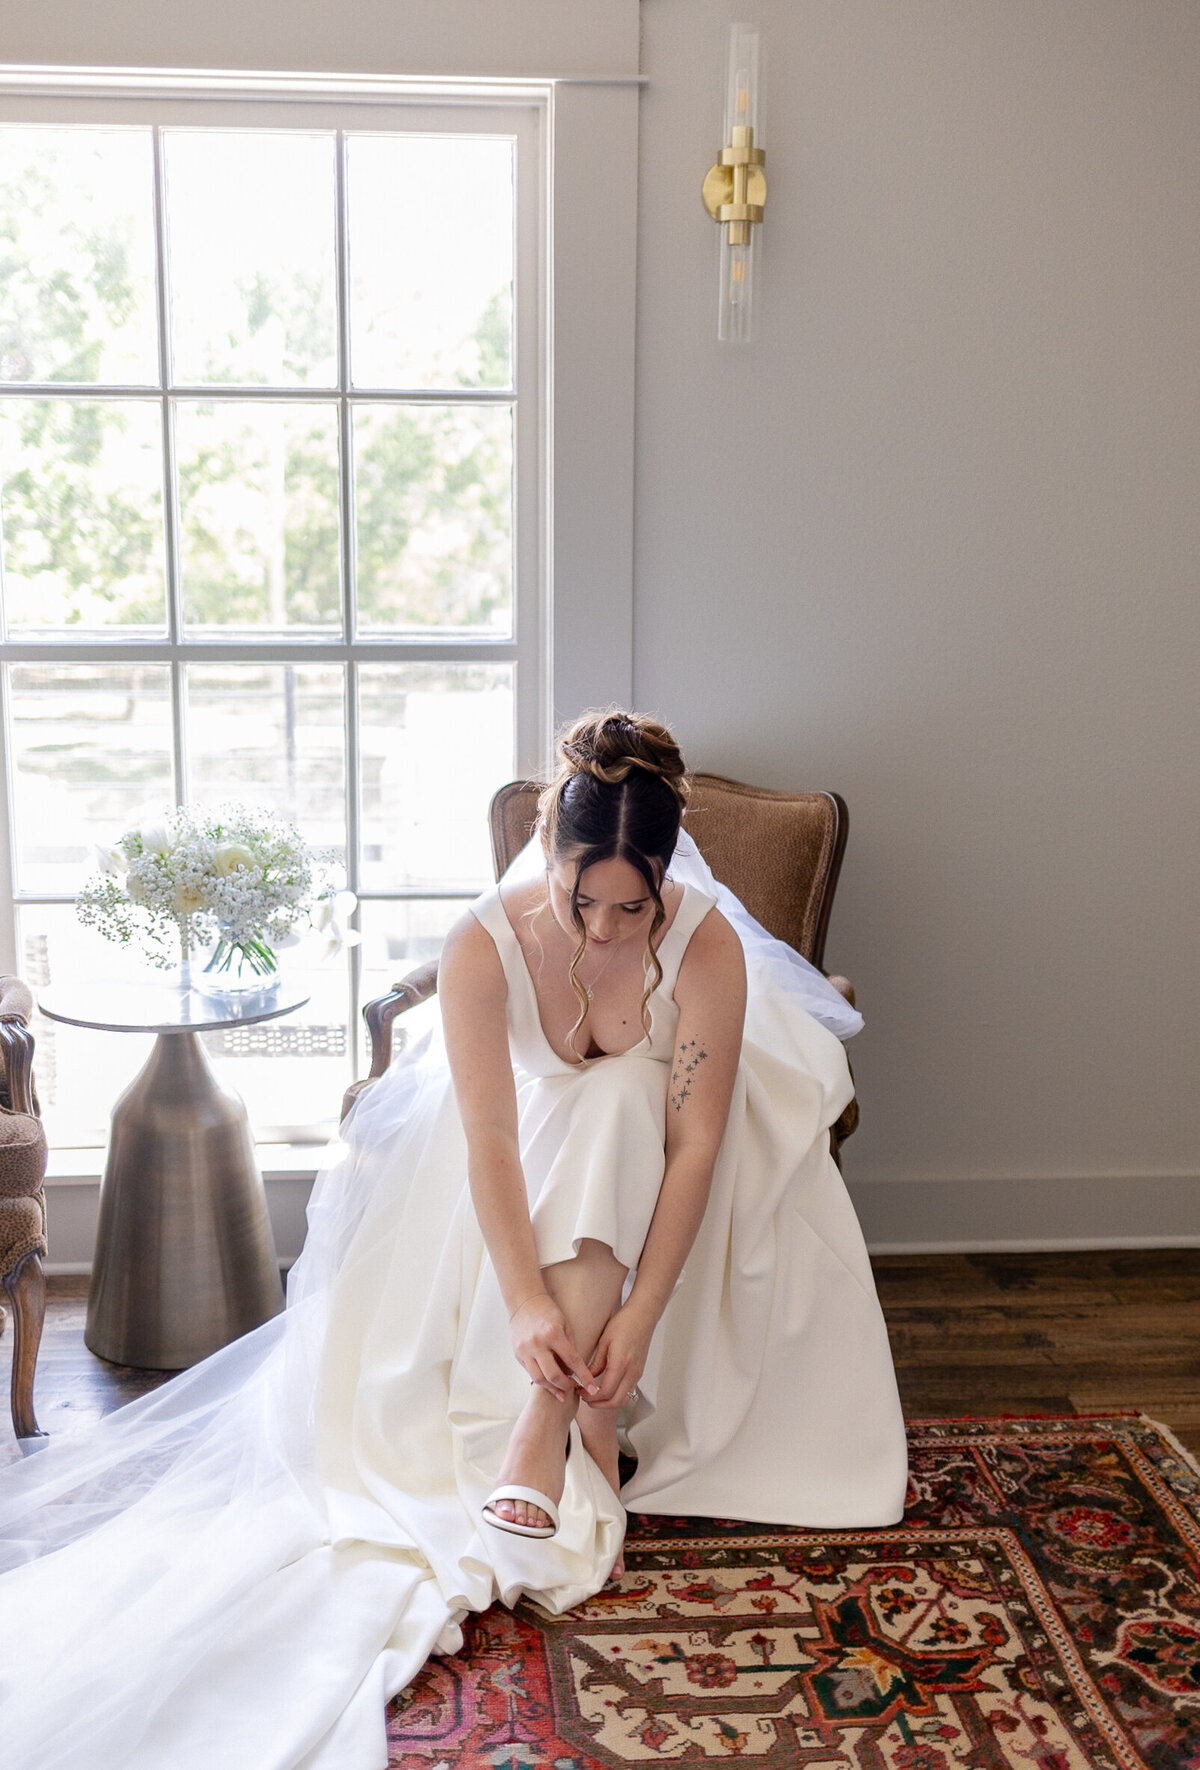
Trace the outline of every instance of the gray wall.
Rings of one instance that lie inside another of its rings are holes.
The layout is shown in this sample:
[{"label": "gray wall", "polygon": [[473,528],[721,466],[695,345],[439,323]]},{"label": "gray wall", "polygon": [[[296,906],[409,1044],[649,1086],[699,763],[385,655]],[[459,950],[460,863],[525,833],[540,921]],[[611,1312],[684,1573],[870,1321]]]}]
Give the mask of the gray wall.
[{"label": "gray wall", "polygon": [[744,15],[721,0],[645,0],[641,158],[635,622],[635,696],[674,720],[695,763],[771,786],[834,786],[849,800],[852,834],[827,957],[856,980],[869,1027],[852,1048],[865,1119],[845,1162],[872,1243],[881,1246],[1200,1239],[1200,1112],[1195,1032],[1200,986],[1200,803],[1197,726],[1200,361],[1200,10],[1186,0],[755,0],[765,39],[769,196],[758,334],[747,348],[716,343],[713,230],[696,192],[718,138],[721,26]]},{"label": "gray wall", "polygon": [[[828,957],[855,978],[870,1025],[853,1047],[865,1124],[846,1152],[851,1187],[874,1246],[1200,1240],[1200,1105],[1193,1031],[1200,992],[1200,823],[1196,774],[1197,532],[1200,7],[1183,0],[757,0],[644,0],[639,251],[635,698],[674,720],[696,764],[774,786],[829,784],[849,799],[853,831]],[[200,12],[147,0],[68,0],[46,9],[0,0],[0,54],[15,60],[363,68],[461,66],[471,33],[554,67],[620,71],[634,45],[628,0],[465,0],[432,8],[392,0],[302,1],[287,9],[217,0]],[[759,334],[746,349],[715,342],[714,231],[698,204],[698,182],[717,145],[722,24],[748,14],[766,30],[770,196]]]}]

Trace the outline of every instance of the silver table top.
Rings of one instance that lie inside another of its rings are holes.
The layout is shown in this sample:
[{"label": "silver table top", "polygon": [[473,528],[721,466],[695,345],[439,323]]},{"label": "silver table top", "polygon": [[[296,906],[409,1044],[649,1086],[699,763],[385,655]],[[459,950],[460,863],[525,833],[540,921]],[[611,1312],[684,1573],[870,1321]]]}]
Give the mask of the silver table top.
[{"label": "silver table top", "polygon": [[253,1024],[287,1015],[308,1003],[309,992],[283,978],[269,987],[237,996],[215,997],[172,981],[170,977],[138,979],[90,980],[76,984],[56,984],[38,992],[38,1006],[48,1018],[68,1024],[99,1030],[162,1033],[190,1032]]}]

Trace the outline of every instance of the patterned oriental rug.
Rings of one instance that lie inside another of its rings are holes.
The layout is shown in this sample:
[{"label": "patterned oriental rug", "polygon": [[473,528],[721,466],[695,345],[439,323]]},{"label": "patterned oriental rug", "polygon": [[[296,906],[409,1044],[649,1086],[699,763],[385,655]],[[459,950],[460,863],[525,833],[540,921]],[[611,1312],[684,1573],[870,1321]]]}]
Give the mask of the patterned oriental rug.
[{"label": "patterned oriental rug", "polygon": [[1160,1424],[1133,1414],[910,1421],[911,1480],[904,1523],[890,1530],[792,1531],[722,1520],[632,1518],[625,1580],[562,1619],[495,1607],[469,1624],[462,1654],[433,1662],[389,1708],[390,1765],[433,1770],[573,1770],[655,1764],[697,1767],[736,1758],[765,1770],[1147,1770],[1200,1770],[1200,1467]]}]

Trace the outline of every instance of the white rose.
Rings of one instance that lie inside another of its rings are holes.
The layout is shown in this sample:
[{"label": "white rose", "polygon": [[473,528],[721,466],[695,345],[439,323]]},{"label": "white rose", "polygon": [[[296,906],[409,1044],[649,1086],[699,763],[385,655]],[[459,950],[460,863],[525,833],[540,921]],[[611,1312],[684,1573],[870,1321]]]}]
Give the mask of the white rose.
[{"label": "white rose", "polygon": [[137,875],[131,875],[126,882],[126,893],[130,900],[136,903],[144,902],[148,894],[148,889],[142,878]]},{"label": "white rose", "polygon": [[226,878],[238,869],[252,869],[255,864],[255,858],[251,850],[243,844],[232,843],[220,845],[215,851],[214,862],[217,873]]},{"label": "white rose", "polygon": [[175,889],[173,896],[173,906],[178,915],[188,915],[204,910],[206,903],[206,896],[201,888],[180,883]]}]

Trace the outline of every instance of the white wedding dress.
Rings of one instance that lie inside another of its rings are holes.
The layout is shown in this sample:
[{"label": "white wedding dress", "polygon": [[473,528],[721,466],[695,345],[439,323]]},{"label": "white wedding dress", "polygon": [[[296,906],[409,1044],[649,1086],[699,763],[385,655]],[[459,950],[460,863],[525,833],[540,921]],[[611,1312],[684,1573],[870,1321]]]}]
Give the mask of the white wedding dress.
[{"label": "white wedding dress", "polygon": [[109,1416],[85,1441],[52,1443],[0,1476],[0,1727],[5,1760],[24,1770],[346,1770],[386,1766],[384,1705],[434,1651],[454,1652],[465,1613],[526,1595],[560,1613],[601,1587],[616,1555],[629,1509],[824,1527],[886,1526],[900,1519],[906,1479],[905,1438],[885,1330],[858,1224],[829,1151],[828,1130],[852,1094],[840,1033],[860,1024],[822,978],[757,927],[682,838],[671,871],[686,891],[658,951],[664,977],[651,998],[649,1034],[629,1052],[572,1066],[556,1056],[541,1030],[532,980],[497,889],[473,906],[504,963],[523,1162],[541,1261],[566,1259],[585,1235],[608,1241],[624,1264],[636,1264],[662,1176],[665,1100],[678,1014],[671,991],[690,936],[716,900],[740,932],[747,956],[748,1000],[742,1059],[704,1223],[653,1342],[627,1438],[638,1469],[618,1499],[572,1432],[558,1536],[548,1541],[499,1533],[479,1517],[529,1385],[510,1350],[506,1314],[466,1190],[464,1137],[437,1032],[364,1095],[348,1121],[346,1158],[319,1179],[286,1313],[151,1395]]}]

